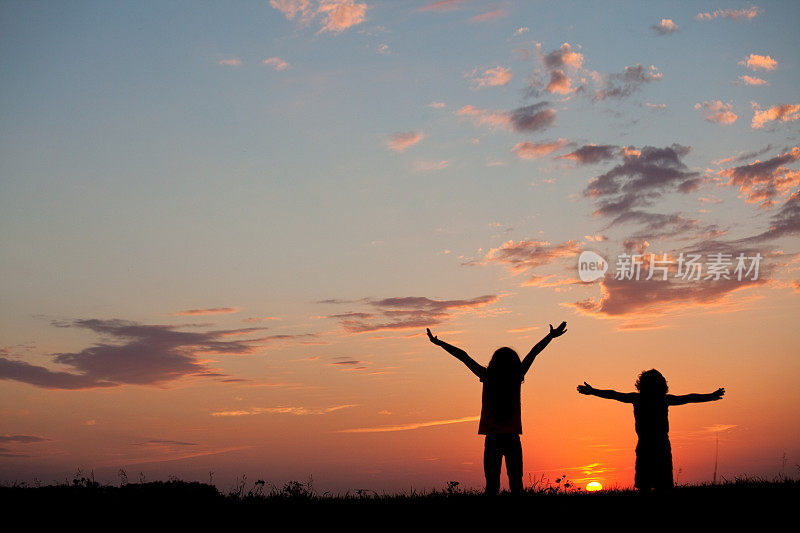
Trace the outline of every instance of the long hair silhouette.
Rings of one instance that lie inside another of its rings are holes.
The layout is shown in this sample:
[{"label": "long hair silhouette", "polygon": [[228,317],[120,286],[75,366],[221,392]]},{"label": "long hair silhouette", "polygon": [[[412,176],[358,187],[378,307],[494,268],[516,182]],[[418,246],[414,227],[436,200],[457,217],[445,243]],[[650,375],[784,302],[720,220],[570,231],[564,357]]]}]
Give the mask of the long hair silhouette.
[{"label": "long hair silhouette", "polygon": [[492,381],[505,382],[514,382],[520,379],[521,360],[517,352],[509,347],[501,347],[494,352],[487,367],[487,379]]}]

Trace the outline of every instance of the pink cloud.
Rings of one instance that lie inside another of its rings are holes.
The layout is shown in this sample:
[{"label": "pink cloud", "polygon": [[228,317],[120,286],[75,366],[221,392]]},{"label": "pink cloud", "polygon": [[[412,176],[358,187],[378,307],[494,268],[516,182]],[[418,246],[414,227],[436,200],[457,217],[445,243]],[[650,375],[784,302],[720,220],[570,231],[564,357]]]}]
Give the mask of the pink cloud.
[{"label": "pink cloud", "polygon": [[510,118],[506,112],[500,111],[495,111],[493,112],[470,105],[466,105],[456,111],[456,115],[470,118],[475,125],[485,125],[497,127],[507,127],[510,123]]},{"label": "pink cloud", "polygon": [[560,68],[566,65],[574,69],[578,69],[582,68],[584,60],[583,54],[573,51],[571,45],[565,42],[558,48],[542,56],[541,48],[541,44],[537,44],[537,52],[545,67],[549,69]]},{"label": "pink cloud", "polygon": [[548,107],[546,101],[535,104],[518,108],[510,111],[489,111],[470,105],[464,106],[457,111],[455,115],[468,118],[477,126],[487,125],[491,127],[500,127],[520,132],[530,132],[542,130],[552,126],[555,121],[556,111]]},{"label": "pink cloud", "polygon": [[674,33],[678,31],[678,27],[673,20],[669,19],[661,19],[660,23],[651,27],[655,32],[661,35],[668,35]]},{"label": "pink cloud", "polygon": [[287,19],[292,20],[299,14],[302,18],[304,16],[312,10],[311,1],[309,0],[270,0],[270,5],[274,8],[282,12]]},{"label": "pink cloud", "polygon": [[754,116],[752,120],[752,129],[758,129],[763,128],[766,123],[773,121],[788,122],[796,120],[800,117],[800,105],[796,104],[782,104],[763,110],[760,107],[756,102],[752,102],[752,106],[754,110]]},{"label": "pink cloud", "polygon": [[44,388],[68,390],[114,387],[124,385],[163,385],[182,378],[213,378],[221,381],[230,380],[230,376],[208,366],[208,357],[214,355],[249,355],[263,349],[264,343],[279,336],[239,339],[240,334],[252,333],[253,328],[201,331],[181,331],[180,326],[145,324],[116,319],[82,319],[52,323],[60,328],[79,328],[89,330],[102,337],[100,341],[77,352],[52,353],[52,362],[69,370],[52,370],[46,366],[0,357],[0,380],[13,380]]},{"label": "pink cloud", "polygon": [[424,12],[443,12],[454,11],[460,9],[465,1],[466,0],[441,0],[424,6],[417,9],[417,11]]},{"label": "pink cloud", "polygon": [[286,69],[290,67],[289,63],[283,60],[278,57],[271,57],[264,60],[263,64],[273,67],[276,71],[281,71]]},{"label": "pink cloud", "polygon": [[481,88],[491,86],[503,86],[509,83],[513,76],[510,69],[500,66],[499,66],[485,70],[480,76],[475,68],[470,75],[472,78],[472,86],[475,88]]},{"label": "pink cloud", "polygon": [[698,110],[702,109],[704,117],[706,121],[716,123],[728,125],[732,124],[736,121],[738,117],[732,110],[732,104],[725,104],[718,100],[716,101],[706,102],[695,104],[694,108]]},{"label": "pink cloud", "polygon": [[365,20],[367,5],[350,0],[321,0],[318,12],[323,15],[324,23],[323,27],[318,33],[329,31],[335,33],[339,33],[350,27],[357,25]]},{"label": "pink cloud", "polygon": [[696,20],[705,21],[711,20],[717,18],[723,18],[732,19],[737,21],[742,20],[750,20],[756,17],[760,13],[760,8],[753,6],[749,8],[718,10],[711,12],[698,13],[695,17]]},{"label": "pink cloud", "polygon": [[471,22],[476,23],[484,22],[492,20],[496,20],[504,17],[509,13],[504,9],[501,8],[474,16],[468,20]]},{"label": "pink cloud", "polygon": [[353,0],[318,0],[314,3],[310,0],[270,0],[270,5],[282,13],[287,19],[292,20],[298,17],[301,24],[306,24],[313,20],[318,18],[322,27],[317,33],[319,34],[327,31],[333,33],[339,33],[366,20],[367,4]]},{"label": "pink cloud", "polygon": [[403,152],[408,148],[416,144],[425,137],[423,132],[403,132],[393,134],[387,141],[387,146],[392,150],[399,152]]},{"label": "pink cloud", "polygon": [[451,162],[448,160],[442,160],[440,161],[415,161],[413,165],[416,172],[428,172],[442,170],[448,167]]},{"label": "pink cloud", "polygon": [[226,58],[228,59],[223,59],[218,61],[219,66],[220,65],[227,66],[239,66],[243,63],[240,59],[236,58]]}]

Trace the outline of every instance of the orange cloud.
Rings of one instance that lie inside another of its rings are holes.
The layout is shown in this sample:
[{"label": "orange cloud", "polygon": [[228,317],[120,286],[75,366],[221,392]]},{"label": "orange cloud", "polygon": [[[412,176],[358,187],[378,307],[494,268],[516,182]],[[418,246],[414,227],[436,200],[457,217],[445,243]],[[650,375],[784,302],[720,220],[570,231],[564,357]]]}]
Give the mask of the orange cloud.
[{"label": "orange cloud", "polygon": [[416,144],[425,137],[423,132],[403,132],[393,134],[387,141],[387,146],[392,150],[402,153],[408,148]]},{"label": "orange cloud", "polygon": [[618,153],[622,154],[627,157],[638,157],[641,152],[632,148],[627,147],[617,150],[617,146],[613,145],[600,145],[591,144],[582,146],[570,153],[559,156],[557,159],[563,159],[572,160],[581,165],[591,164],[614,159]]},{"label": "orange cloud", "polygon": [[740,75],[739,78],[742,81],[740,82],[749,85],[755,86],[770,85],[766,80],[760,78],[747,75]]},{"label": "orange cloud", "polygon": [[751,69],[752,70],[774,70],[778,67],[778,62],[769,56],[764,56],[756,54],[750,54],[748,57],[740,61],[739,64]]},{"label": "orange cloud", "polygon": [[789,170],[785,165],[794,163],[800,160],[800,148],[795,147],[790,151],[779,155],[763,162],[758,160],[749,164],[725,169],[718,172],[719,176],[729,178],[725,185],[737,187],[745,198],[747,203],[760,203],[762,208],[771,208],[774,204],[776,199],[788,195],[793,188],[800,184],[800,171]]},{"label": "orange cloud", "polygon": [[717,101],[703,102],[702,105],[698,103],[693,107],[698,110],[702,109],[704,117],[706,121],[716,123],[728,125],[732,124],[736,121],[738,117],[732,110],[732,104],[725,104],[718,100]]},{"label": "orange cloud", "polygon": [[245,319],[242,320],[242,322],[247,323],[252,323],[265,321],[280,320],[280,319],[281,318],[269,316],[271,317],[249,317]]},{"label": "orange cloud", "polygon": [[564,147],[569,142],[564,138],[551,142],[538,143],[524,142],[517,143],[512,150],[519,157],[523,159],[534,159],[551,153]]},{"label": "orange cloud", "polygon": [[177,312],[172,314],[175,316],[190,316],[203,315],[226,314],[231,314],[239,312],[239,308],[235,307],[223,307],[219,308],[191,309]]},{"label": "orange cloud", "polygon": [[559,259],[577,255],[581,250],[578,242],[570,240],[556,245],[546,241],[536,241],[532,240],[518,241],[509,240],[499,247],[490,249],[482,260],[467,262],[466,265],[485,265],[491,263],[498,263],[506,265],[513,272],[518,273],[549,264]]},{"label": "orange cloud", "polygon": [[506,331],[509,333],[521,333],[536,330],[540,328],[537,326],[532,326],[530,327],[525,327],[510,329]]},{"label": "orange cloud", "polygon": [[752,129],[758,129],[763,128],[766,123],[773,121],[787,122],[797,120],[800,116],[800,105],[796,104],[783,104],[763,110],[760,107],[756,102],[751,102],[754,112],[754,116],[752,120]]},{"label": "orange cloud", "polygon": [[371,433],[392,432],[413,430],[422,428],[478,421],[480,417],[474,416],[421,422],[393,425],[388,425],[373,427],[368,427],[340,430],[336,433]]},{"label": "orange cloud", "polygon": [[472,299],[452,300],[436,300],[425,297],[396,297],[367,301],[376,312],[349,312],[331,315],[327,318],[338,318],[342,327],[347,333],[356,334],[369,332],[414,329],[424,328],[439,324],[452,318],[454,313],[484,307],[498,301],[500,297],[496,295],[484,295]]},{"label": "orange cloud", "polygon": [[569,302],[561,305],[572,307],[582,314],[604,318],[634,318],[648,316],[659,316],[691,309],[711,310],[724,306],[729,309],[732,303],[731,295],[739,291],[763,285],[768,282],[762,277],[757,280],[744,279],[739,281],[733,277],[729,280],[723,279],[712,281],[699,280],[691,282],[676,281],[672,278],[662,281],[645,280],[644,274],[640,280],[618,280],[613,277],[607,277],[599,282],[602,296],[598,299],[590,298],[576,302]]},{"label": "orange cloud", "polygon": [[545,88],[549,93],[570,94],[572,91],[570,78],[564,74],[563,70],[552,70],[550,73],[550,80]]},{"label": "orange cloud", "polygon": [[255,415],[262,414],[288,414],[300,416],[309,415],[320,415],[329,413],[348,408],[357,407],[357,404],[347,404],[343,405],[339,405],[323,408],[308,408],[300,406],[264,407],[258,407],[236,410],[221,410],[210,413],[214,417],[234,417]]},{"label": "orange cloud", "polygon": [[552,274],[541,276],[532,276],[521,285],[544,288],[556,288],[557,292],[559,287],[566,285],[578,285],[584,283],[576,278],[557,278]]}]

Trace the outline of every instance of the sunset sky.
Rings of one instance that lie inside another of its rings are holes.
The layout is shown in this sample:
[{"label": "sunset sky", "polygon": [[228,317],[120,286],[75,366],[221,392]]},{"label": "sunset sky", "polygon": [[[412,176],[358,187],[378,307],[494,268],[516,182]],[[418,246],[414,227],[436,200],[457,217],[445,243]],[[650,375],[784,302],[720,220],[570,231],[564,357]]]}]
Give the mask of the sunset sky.
[{"label": "sunset sky", "polygon": [[[540,354],[522,386],[524,483],[565,475],[578,485],[633,486],[635,436],[631,406],[577,394],[578,383],[631,392],[638,372],[656,367],[668,378],[671,393],[728,391],[722,401],[670,409],[674,472],[679,483],[711,481],[719,439],[718,477],[796,475],[800,464],[800,328],[800,2],[590,2],[322,0],[263,0],[250,2],[3,2],[0,6],[0,469],[0,482],[68,480],[79,469],[112,483],[123,468],[131,480],[178,478],[213,482],[228,490],[239,475],[276,484],[313,477],[315,489],[393,491],[442,487],[451,479],[476,488],[483,486],[483,437],[477,434],[482,384],[458,361],[427,341],[425,327],[486,365],[496,347],[511,346],[523,356],[554,325],[567,320],[569,330]],[[579,280],[578,256],[588,249],[607,259],[609,271],[593,283]],[[641,279],[615,279],[619,254],[636,255],[643,263]],[[675,260],[682,253],[702,256],[701,279],[684,279]],[[738,254],[761,255],[758,277],[733,274]],[[728,279],[706,278],[713,253],[733,258]],[[675,261],[648,280],[650,259]]]}]

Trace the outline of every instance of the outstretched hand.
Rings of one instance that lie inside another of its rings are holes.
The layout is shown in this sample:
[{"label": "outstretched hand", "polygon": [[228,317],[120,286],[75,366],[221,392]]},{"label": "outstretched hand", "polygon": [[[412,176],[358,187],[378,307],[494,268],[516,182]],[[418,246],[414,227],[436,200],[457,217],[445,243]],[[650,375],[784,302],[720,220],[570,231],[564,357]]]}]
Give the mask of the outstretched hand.
[{"label": "outstretched hand", "polygon": [[714,400],[718,400],[722,398],[722,397],[725,393],[725,389],[723,388],[719,388],[711,394],[712,399]]},{"label": "outstretched hand", "polygon": [[580,394],[589,395],[594,391],[594,388],[590,385],[587,383],[585,381],[583,385],[581,385],[577,386],[577,390]]},{"label": "outstretched hand", "polygon": [[552,324],[550,324],[550,333],[549,333],[552,338],[558,337],[562,335],[566,332],[566,322],[562,322],[557,328],[553,328]]},{"label": "outstretched hand", "polygon": [[429,328],[426,328],[426,330],[429,340],[434,344],[438,345],[439,343],[438,337],[434,336],[431,332]]}]

